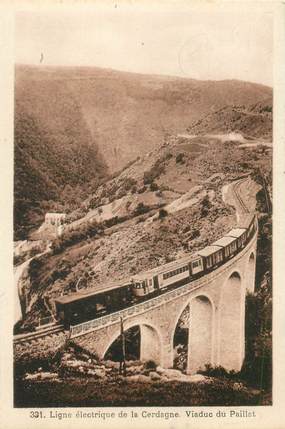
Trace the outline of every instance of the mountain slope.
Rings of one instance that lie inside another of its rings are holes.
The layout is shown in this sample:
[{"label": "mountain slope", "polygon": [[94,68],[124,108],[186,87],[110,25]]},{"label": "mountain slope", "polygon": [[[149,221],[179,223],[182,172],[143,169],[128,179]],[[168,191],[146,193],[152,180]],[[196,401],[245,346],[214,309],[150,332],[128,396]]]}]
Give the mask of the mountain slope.
[{"label": "mountain slope", "polygon": [[191,121],[200,119],[203,115],[217,110],[227,105],[249,105],[273,96],[271,88],[255,84],[237,81],[200,81],[171,77],[142,75],[95,68],[16,67],[16,77],[18,84],[16,91],[16,101],[21,100],[30,114],[36,116],[42,123],[46,132],[52,132],[55,141],[61,140],[72,123],[87,129],[109,167],[111,172],[122,168],[127,162],[152,149],[161,142],[166,134],[184,130]]},{"label": "mountain slope", "polygon": [[201,119],[192,123],[187,130],[190,133],[194,134],[217,133],[238,132],[242,134],[243,136],[263,138],[268,139],[272,141],[272,98],[268,98],[252,105],[246,106],[226,106],[219,110],[208,114]]},{"label": "mountain slope", "polygon": [[172,134],[185,131],[191,121],[196,121],[208,114],[222,108],[226,105],[250,105],[262,102],[272,96],[272,90],[266,86],[237,81],[205,82],[173,77],[142,75],[95,68],[66,68],[17,66],[15,76],[15,224],[16,238],[24,238],[30,230],[41,222],[46,211],[72,211],[90,194],[94,193],[97,187],[108,175],[124,167],[130,161],[158,147]]}]

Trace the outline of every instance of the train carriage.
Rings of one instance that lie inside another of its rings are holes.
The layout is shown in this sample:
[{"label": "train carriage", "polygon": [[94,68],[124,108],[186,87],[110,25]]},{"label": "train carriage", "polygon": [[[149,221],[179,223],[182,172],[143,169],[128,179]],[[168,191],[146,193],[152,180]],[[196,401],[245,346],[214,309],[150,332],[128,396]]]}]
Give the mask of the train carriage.
[{"label": "train carriage", "polygon": [[190,274],[192,277],[196,275],[196,276],[204,271],[204,269],[203,258],[200,256],[196,256],[198,257],[192,257],[194,258],[190,261],[189,266]]},{"label": "train carriage", "polygon": [[256,218],[255,216],[245,215],[247,216],[243,216],[243,217],[239,224],[239,228],[243,228],[246,229],[246,240],[249,240],[253,235],[256,229]]},{"label": "train carriage", "polygon": [[237,238],[225,236],[220,239],[214,242],[213,245],[222,248],[223,255],[223,259],[227,259],[233,257],[237,250]]},{"label": "train carriage", "polygon": [[142,274],[134,276],[132,279],[134,296],[141,298],[145,296],[156,292],[158,293],[160,289],[164,289],[171,285],[179,282],[183,282],[187,281],[190,277],[189,262],[191,258],[187,256],[175,261],[171,262],[148,271]]},{"label": "train carriage", "polygon": [[149,274],[145,273],[144,275],[138,275],[133,277],[132,280],[132,287],[133,293],[136,297],[140,297],[139,298],[152,293],[158,288],[157,281],[157,277],[155,280],[153,273],[150,272]]},{"label": "train carriage", "polygon": [[237,248],[239,249],[244,247],[246,242],[247,232],[248,231],[244,228],[233,228],[227,235],[227,237],[237,238]]},{"label": "train carriage", "polygon": [[222,263],[223,259],[223,252],[221,248],[217,246],[213,245],[210,245],[199,251],[198,254],[203,258],[204,264],[204,270],[206,271],[212,269]]},{"label": "train carriage", "polygon": [[79,323],[102,316],[109,313],[123,308],[132,302],[133,297],[132,290],[132,285],[130,281],[127,283],[121,283],[119,282],[110,284],[103,287],[94,288],[80,291],[67,295],[62,296],[55,299],[56,312],[60,320],[64,322],[65,326]]},{"label": "train carriage", "polygon": [[179,264],[176,263],[172,268],[168,268],[167,270],[163,270],[158,276],[159,287],[160,289],[170,285],[177,282],[187,279],[189,279],[189,265],[188,260],[184,262]]}]

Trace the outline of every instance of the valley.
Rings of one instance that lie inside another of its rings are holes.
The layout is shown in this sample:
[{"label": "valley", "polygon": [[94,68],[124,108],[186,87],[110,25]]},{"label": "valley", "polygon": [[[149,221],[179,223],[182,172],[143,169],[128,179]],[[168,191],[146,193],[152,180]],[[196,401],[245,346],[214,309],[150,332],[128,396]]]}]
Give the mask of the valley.
[{"label": "valley", "polygon": [[[270,231],[271,219],[265,199],[272,194],[272,89],[259,85],[236,81],[204,82],[178,78],[140,75],[93,68],[27,68],[19,66],[16,71],[15,199],[15,287],[20,293],[15,335],[34,331],[44,318],[53,320],[55,316],[54,299],[79,291],[99,288],[111,281],[117,282],[197,252],[221,237],[238,225],[237,206],[232,194],[232,183],[241,178],[246,178],[241,189],[244,200],[252,212],[258,212],[262,243],[257,251],[267,260],[265,264],[259,255],[257,271],[256,292],[248,301],[252,307],[261,309],[262,314],[270,314],[271,291],[270,274]],[[68,342],[64,343],[61,333],[47,344],[43,341],[41,350],[16,349],[15,361],[19,392],[36,385],[37,395],[50,406],[52,399],[43,392],[56,385],[56,402],[62,404],[61,382],[78,385],[90,377],[89,391],[97,394],[96,402],[90,401],[83,391],[77,399],[70,394],[69,404],[105,405],[109,394],[101,397],[96,385],[108,387],[116,405],[125,405],[119,398],[117,389],[134,389],[133,404],[140,405],[148,390],[155,399],[155,390],[165,392],[165,385],[170,382],[175,390],[184,389],[195,406],[195,392],[199,392],[199,404],[219,405],[222,397],[211,403],[209,392],[224,389],[230,403],[235,405],[269,403],[268,390],[258,389],[252,380],[247,386],[248,368],[262,355],[248,343],[246,365],[242,372],[231,376],[219,368],[210,368],[196,379],[185,374],[189,312],[189,305],[179,320],[175,345],[175,368],[165,373],[150,362],[139,362],[139,330],[127,334],[127,381],[119,374],[116,359],[116,341],[105,362]],[[46,212],[66,214],[61,230],[44,222]],[[246,327],[257,340],[254,344],[264,343],[263,332],[254,330],[251,318]],[[29,394],[26,402],[36,407],[37,398]],[[266,341],[270,342],[270,325],[266,326]],[[174,395],[167,398],[167,404],[175,404]],[[177,404],[185,403],[178,394]],[[157,398],[152,404],[161,404]],[[20,308],[24,311],[20,319]]]}]

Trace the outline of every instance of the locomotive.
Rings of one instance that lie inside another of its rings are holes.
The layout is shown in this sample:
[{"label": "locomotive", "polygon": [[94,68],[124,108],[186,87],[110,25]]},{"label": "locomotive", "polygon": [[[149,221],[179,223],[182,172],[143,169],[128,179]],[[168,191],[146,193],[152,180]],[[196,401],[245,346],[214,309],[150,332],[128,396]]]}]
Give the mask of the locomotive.
[{"label": "locomotive", "polygon": [[59,297],[55,299],[55,303],[57,318],[64,324],[65,329],[69,329],[70,325],[74,325],[106,315],[130,306],[163,293],[171,289],[176,288],[197,279],[197,278],[214,270],[232,258],[245,247],[256,231],[256,220],[255,215],[246,218],[238,227],[231,230],[224,236],[210,245],[193,254],[163,265],[132,277],[115,282],[109,283],[99,288],[93,289],[86,289],[72,294]]}]

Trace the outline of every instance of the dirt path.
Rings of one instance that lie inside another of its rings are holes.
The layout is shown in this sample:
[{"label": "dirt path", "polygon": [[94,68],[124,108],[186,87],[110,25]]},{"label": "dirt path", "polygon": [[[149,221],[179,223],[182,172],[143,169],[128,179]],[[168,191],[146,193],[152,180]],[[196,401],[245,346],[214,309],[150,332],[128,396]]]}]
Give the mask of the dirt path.
[{"label": "dirt path", "polygon": [[27,275],[27,272],[30,262],[33,258],[31,258],[18,266],[14,267],[14,323],[16,323],[20,320],[22,319],[23,313],[22,315],[22,310],[20,302],[21,302],[21,298],[23,295],[24,282],[22,281],[25,275]]},{"label": "dirt path", "polygon": [[41,257],[41,256],[50,252],[50,248],[46,248],[48,249],[30,258],[18,266],[14,267],[14,324],[21,320],[23,316],[22,312],[21,301],[25,303],[27,308],[29,303],[25,302],[26,298],[25,290],[29,277],[28,273],[30,262],[34,259]]}]

